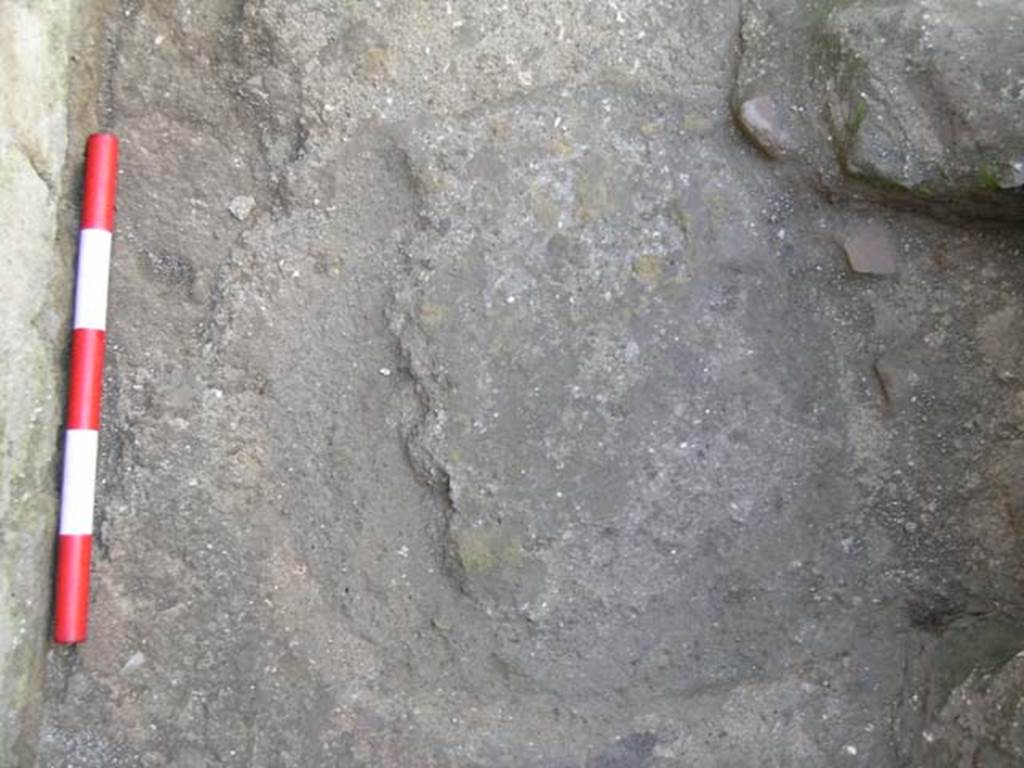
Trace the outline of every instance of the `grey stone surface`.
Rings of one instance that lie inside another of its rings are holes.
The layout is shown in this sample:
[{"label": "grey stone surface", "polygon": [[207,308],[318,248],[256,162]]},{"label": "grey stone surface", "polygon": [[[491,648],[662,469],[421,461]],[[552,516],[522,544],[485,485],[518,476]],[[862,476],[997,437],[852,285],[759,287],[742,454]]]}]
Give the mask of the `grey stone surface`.
[{"label": "grey stone surface", "polygon": [[50,556],[55,516],[55,461],[60,414],[59,389],[62,344],[68,308],[67,283],[68,260],[59,255],[56,246],[57,209],[65,150],[66,40],[69,11],[68,2],[22,2],[4,0],[0,2],[0,242],[4,243],[0,255],[0,766],[30,765],[37,735],[49,590]]},{"label": "grey stone surface", "polygon": [[[988,0],[966,3],[959,0],[903,0],[894,3],[871,0],[752,0],[744,4],[742,30],[743,46],[733,100],[738,120],[755,142],[776,156],[785,138],[795,145],[783,154],[796,157],[825,184],[839,186],[839,172],[890,199],[964,214],[1016,220],[1024,219],[1024,10],[1017,0]],[[767,119],[756,106],[771,102],[790,122],[783,135],[781,121]]]},{"label": "grey stone surface", "polygon": [[[304,2],[126,4],[108,17],[93,58],[118,63],[94,83],[105,119],[121,134],[124,168],[113,279],[92,638],[76,653],[50,654],[42,766],[450,766],[454,767],[897,766],[923,739],[908,690],[934,657],[927,643],[971,617],[1022,625],[1014,468],[1024,419],[1022,384],[1024,237],[1018,228],[962,228],[865,204],[833,205],[753,149],[733,128],[729,107],[739,18],[737,2],[356,3]],[[900,262],[896,275],[853,276],[838,236],[870,221],[885,227]],[[225,208],[240,193],[256,200],[244,221]]]}]

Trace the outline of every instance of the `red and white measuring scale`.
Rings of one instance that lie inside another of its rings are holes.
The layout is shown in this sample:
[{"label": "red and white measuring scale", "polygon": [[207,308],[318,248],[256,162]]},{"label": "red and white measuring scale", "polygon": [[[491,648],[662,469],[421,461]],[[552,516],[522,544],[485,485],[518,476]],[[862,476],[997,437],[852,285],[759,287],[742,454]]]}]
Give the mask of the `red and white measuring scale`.
[{"label": "red and white measuring scale", "polygon": [[118,160],[118,141],[112,134],[92,134],[88,139],[78,254],[60,513],[54,617],[54,640],[59,643],[77,643],[86,640],[93,518],[106,326],[108,282],[114,215]]}]

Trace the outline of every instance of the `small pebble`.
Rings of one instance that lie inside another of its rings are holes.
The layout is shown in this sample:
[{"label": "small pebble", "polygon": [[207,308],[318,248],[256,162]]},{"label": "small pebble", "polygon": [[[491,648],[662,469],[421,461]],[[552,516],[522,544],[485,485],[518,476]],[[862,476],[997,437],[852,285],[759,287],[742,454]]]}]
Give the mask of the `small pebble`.
[{"label": "small pebble", "polygon": [[855,272],[863,274],[884,275],[896,273],[896,264],[893,247],[887,231],[880,225],[871,223],[862,227],[846,237],[843,244],[850,268]]},{"label": "small pebble", "polygon": [[141,651],[137,651],[126,662],[121,669],[121,673],[125,674],[143,665],[146,657]]},{"label": "small pebble", "polygon": [[771,96],[758,96],[745,101],[740,108],[739,120],[747,133],[770,157],[780,157],[792,151],[792,141],[783,124],[783,111]]},{"label": "small pebble", "polygon": [[247,219],[255,207],[255,199],[251,196],[237,196],[229,202],[227,208],[231,215],[239,221],[243,221]]}]

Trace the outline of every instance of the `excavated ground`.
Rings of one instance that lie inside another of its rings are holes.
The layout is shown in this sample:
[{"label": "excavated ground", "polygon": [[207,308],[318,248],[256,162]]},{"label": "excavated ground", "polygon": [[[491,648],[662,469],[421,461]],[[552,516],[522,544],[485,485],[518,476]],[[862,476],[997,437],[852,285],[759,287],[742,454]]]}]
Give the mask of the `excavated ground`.
[{"label": "excavated ground", "polygon": [[[1024,445],[1024,240],[1020,229],[937,220],[839,197],[830,201],[758,153],[735,129],[728,109],[738,47],[738,2],[529,2],[121,2],[81,22],[79,50],[77,125],[117,131],[123,155],[109,333],[91,639],[75,651],[51,651],[41,763],[48,766],[269,766],[653,768],[672,766],[900,766],[926,748],[934,705],[978,665],[1002,663],[1024,645],[1020,583]],[[880,226],[898,258],[894,275],[854,275],[839,243]]]}]

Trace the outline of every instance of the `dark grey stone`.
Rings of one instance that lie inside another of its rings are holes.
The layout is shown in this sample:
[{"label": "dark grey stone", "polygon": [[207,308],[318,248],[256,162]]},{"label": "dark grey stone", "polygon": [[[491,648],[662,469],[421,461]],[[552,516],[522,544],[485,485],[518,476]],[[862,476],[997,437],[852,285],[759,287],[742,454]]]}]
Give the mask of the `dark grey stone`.
[{"label": "dark grey stone", "polygon": [[755,141],[772,155],[778,155],[779,129],[763,107],[751,121],[751,105],[773,103],[794,105],[786,134],[798,145],[786,152],[822,182],[834,187],[842,186],[837,170],[883,199],[963,214],[1013,220],[1024,219],[1024,10],[1017,0],[989,0],[977,3],[943,0],[883,2],[872,0],[787,0],[779,3],[745,2],[742,27],[743,46],[734,101],[740,122]]}]

